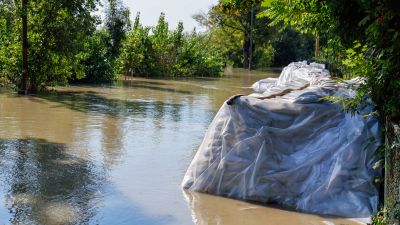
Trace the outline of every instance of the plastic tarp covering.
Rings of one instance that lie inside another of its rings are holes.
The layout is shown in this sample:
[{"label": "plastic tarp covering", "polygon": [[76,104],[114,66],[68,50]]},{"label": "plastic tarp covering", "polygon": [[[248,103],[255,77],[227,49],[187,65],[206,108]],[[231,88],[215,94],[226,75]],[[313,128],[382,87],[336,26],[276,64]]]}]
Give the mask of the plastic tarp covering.
[{"label": "plastic tarp covering", "polygon": [[276,203],[302,212],[357,218],[367,218],[377,211],[378,193],[372,179],[380,172],[372,168],[375,162],[374,153],[380,144],[378,119],[373,116],[364,116],[371,111],[372,103],[359,114],[352,115],[341,108],[340,104],[320,100],[325,96],[351,97],[356,93],[351,89],[363,80],[357,79],[336,83],[330,78],[329,73],[322,64],[298,62],[284,68],[279,78],[262,80],[252,86],[257,93],[247,96],[240,96],[225,102],[210,125],[202,143],[188,169],[184,177],[182,185],[185,189],[245,200],[266,203]]}]

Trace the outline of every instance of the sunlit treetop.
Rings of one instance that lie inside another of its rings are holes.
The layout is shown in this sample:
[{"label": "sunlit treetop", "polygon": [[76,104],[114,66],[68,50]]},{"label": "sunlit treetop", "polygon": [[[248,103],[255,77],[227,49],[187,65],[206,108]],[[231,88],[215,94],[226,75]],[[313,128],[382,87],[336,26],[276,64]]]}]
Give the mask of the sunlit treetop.
[{"label": "sunlit treetop", "polygon": [[222,11],[225,13],[229,13],[237,15],[237,16],[245,13],[249,13],[252,5],[256,5],[262,2],[260,1],[262,0],[250,0],[246,1],[238,0],[222,0],[214,7],[217,7]]},{"label": "sunlit treetop", "polygon": [[269,25],[273,26],[278,24],[282,22],[286,25],[293,27],[299,31],[303,33],[310,33],[314,34],[318,31],[327,32],[327,33],[333,30],[336,26],[336,20],[332,17],[332,13],[327,1],[315,0],[264,0],[261,5],[267,9],[257,16],[264,17],[268,17],[271,19],[271,23]]}]

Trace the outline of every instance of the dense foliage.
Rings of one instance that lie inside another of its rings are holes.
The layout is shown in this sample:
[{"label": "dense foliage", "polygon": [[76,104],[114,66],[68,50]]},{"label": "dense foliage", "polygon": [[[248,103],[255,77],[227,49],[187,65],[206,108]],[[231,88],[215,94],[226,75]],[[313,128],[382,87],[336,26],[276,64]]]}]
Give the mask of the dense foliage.
[{"label": "dense foliage", "polygon": [[130,14],[129,9],[124,6],[121,0],[109,0],[106,9],[105,27],[108,32],[110,36],[110,40],[108,44],[109,52],[110,56],[114,59],[119,56],[122,43],[125,38],[127,32],[131,29],[130,18]]},{"label": "dense foliage", "polygon": [[139,13],[135,20],[134,27],[128,34],[122,48],[122,52],[119,60],[121,72],[129,76],[170,76],[174,77],[183,76],[218,76],[224,65],[220,53],[212,45],[208,45],[208,34],[198,34],[194,31],[190,34],[184,34],[183,23],[179,23],[176,31],[169,31],[168,24],[165,20],[165,15],[161,14],[157,25],[152,29],[144,27],[140,24]]},{"label": "dense foliage", "polygon": [[[400,2],[393,0],[355,0],[351,1],[339,0],[314,0],[310,1],[300,0],[265,0],[263,4],[269,8],[262,14],[270,19],[275,23],[284,23],[304,32],[309,32],[317,37],[320,35],[322,40],[321,53],[317,58],[335,68],[338,75],[345,78],[362,77],[366,78],[366,83],[360,86],[355,99],[345,100],[342,104],[355,111],[364,101],[366,95],[370,96],[376,104],[376,111],[387,129],[392,124],[400,124],[400,39],[399,35],[400,29]],[[385,196],[385,213],[374,218],[374,224],[385,224],[386,216],[397,221],[400,217],[400,199],[394,199],[389,196]],[[394,143],[386,143],[381,149],[390,154],[391,149],[395,149]],[[386,137],[394,135],[388,130],[384,130]],[[389,168],[392,166],[387,164],[385,168]]]},{"label": "dense foliage", "polygon": [[19,62],[17,58],[20,55],[11,54],[20,50],[20,46],[15,43],[19,40],[16,37],[18,31],[14,28],[16,25],[14,22],[17,16],[15,14],[16,9],[14,4],[12,0],[0,1],[0,80],[4,81],[6,79],[10,76],[16,73],[20,73],[20,67],[18,63]]},{"label": "dense foliage", "polygon": [[400,98],[398,94],[400,90],[400,70],[398,61],[400,57],[400,39],[399,35],[400,29],[400,3],[392,0],[377,1],[373,0],[363,1],[348,1],[340,0],[322,1],[318,0],[308,1],[303,0],[287,1],[275,1],[266,0],[263,5],[269,8],[262,14],[272,19],[272,24],[283,22],[287,25],[294,26],[299,30],[313,34],[318,33],[324,41],[319,59],[325,61],[339,69],[345,78],[360,76],[367,78],[367,83],[359,88],[359,97],[355,100],[360,100],[363,95],[368,94],[373,98],[381,115],[398,121],[400,114]]},{"label": "dense foliage", "polygon": [[84,69],[85,78],[77,79],[73,79],[73,81],[85,82],[94,83],[98,83],[111,81],[115,79],[115,75],[114,68],[115,63],[112,57],[110,57],[111,52],[109,47],[110,39],[110,34],[104,29],[100,29],[93,34],[85,41],[84,46],[85,51],[81,53],[82,59],[81,63]]},{"label": "dense foliage", "polygon": [[[209,12],[194,15],[194,19],[207,29],[210,39],[210,43],[217,47],[221,51],[225,61],[229,64],[238,67],[248,68],[250,53],[250,41],[252,44],[252,68],[264,68],[272,66],[284,66],[293,61],[308,59],[312,58],[313,38],[309,35],[304,35],[290,28],[283,28],[281,23],[278,22],[275,26],[267,26],[270,22],[269,18],[256,16],[266,9],[261,5],[261,1],[253,1],[221,0],[218,4],[210,8]],[[250,20],[252,7],[254,11],[254,21],[252,27]],[[252,39],[250,39],[250,31],[252,34]]]},{"label": "dense foliage", "polygon": [[[103,21],[95,14],[101,4],[99,0],[46,1],[42,0],[28,0],[27,8],[29,92],[36,92],[50,85],[65,84],[71,82],[108,82],[116,79],[119,74],[130,76],[165,77],[210,76],[219,76],[224,66],[228,65],[249,67],[250,61],[253,68],[264,68],[272,66],[283,66],[292,61],[308,59],[312,56],[312,39],[290,28],[283,29],[281,24],[274,27],[267,26],[270,19],[255,16],[264,10],[260,0],[250,1],[221,0],[206,14],[199,14],[194,17],[208,29],[205,33],[194,32],[185,33],[181,22],[175,30],[170,30],[163,13],[154,27],[145,27],[140,24],[140,13],[132,25],[129,18],[130,13],[120,0],[112,0],[104,1],[105,16]],[[22,82],[22,21],[21,0],[0,0],[0,81],[9,80],[17,86]]]},{"label": "dense foliage", "polygon": [[[42,88],[46,85],[50,85],[58,83],[66,83],[70,78],[74,77],[78,79],[85,76],[84,69],[82,64],[84,48],[84,44],[88,37],[95,31],[96,25],[96,18],[91,15],[96,8],[96,2],[91,0],[74,0],[56,1],[30,0],[28,6],[28,15],[29,59],[28,57],[30,79],[29,84],[30,91],[34,92]],[[19,84],[21,77],[21,38],[20,1],[3,1],[1,9],[7,9],[7,12],[0,14],[0,20],[3,24],[2,35],[3,39],[0,48],[2,51],[0,55],[1,59],[1,73],[13,82]]]},{"label": "dense foliage", "polygon": [[279,32],[275,33],[271,41],[274,53],[274,56],[272,64],[274,66],[283,67],[287,65],[291,62],[293,62],[311,59],[313,56],[314,38],[310,35],[303,34],[289,27],[285,28]]},{"label": "dense foliage", "polygon": [[118,74],[148,76],[218,76],[225,64],[218,49],[206,45],[209,38],[208,34],[184,33],[182,22],[174,32],[169,30],[163,13],[157,26],[151,29],[140,25],[138,20],[132,29],[129,17],[129,10],[123,5],[121,0],[111,0],[105,1],[105,18],[103,22],[95,13],[101,4],[100,0],[28,0],[26,7],[21,8],[22,4],[21,0],[0,0],[0,81],[9,80],[18,87],[22,78],[22,12],[27,11],[28,43],[28,71],[29,77],[28,88],[29,92],[36,92],[50,85],[66,84],[70,82],[106,82],[115,80]]}]

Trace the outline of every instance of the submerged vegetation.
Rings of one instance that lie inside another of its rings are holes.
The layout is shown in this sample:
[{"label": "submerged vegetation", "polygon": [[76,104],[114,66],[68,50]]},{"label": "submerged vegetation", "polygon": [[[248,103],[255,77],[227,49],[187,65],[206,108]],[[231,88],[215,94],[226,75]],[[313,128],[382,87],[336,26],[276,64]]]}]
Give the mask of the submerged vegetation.
[{"label": "submerged vegetation", "polygon": [[[0,77],[2,81],[10,81],[23,93],[39,92],[48,86],[65,84],[73,82],[83,82],[96,83],[113,81],[121,75],[128,76],[163,77],[220,76],[224,67],[228,65],[247,68],[264,68],[272,66],[283,66],[292,61],[312,58],[312,35],[303,35],[291,28],[279,26],[268,27],[269,19],[255,16],[264,10],[260,1],[237,4],[227,1],[221,1],[206,13],[194,15],[195,19],[205,28],[205,32],[185,31],[181,21],[175,30],[170,29],[163,12],[154,27],[142,26],[139,12],[133,22],[129,19],[131,14],[121,0],[106,0],[104,7],[101,0],[63,0],[59,1],[29,0],[0,0]],[[103,21],[96,13],[102,7],[106,10]]]},{"label": "submerged vegetation", "polygon": [[[8,0],[1,0],[0,5],[0,80],[8,80],[23,90],[23,71],[27,71],[29,75],[25,92],[37,92],[48,86],[66,84],[70,82],[89,82],[93,83],[114,81],[120,74],[135,76],[175,77],[190,76],[219,76],[225,64],[218,49],[208,45],[209,35],[195,32],[188,33],[183,31],[183,23],[179,23],[178,28],[173,31],[169,30],[168,24],[165,20],[165,15],[161,14],[158,24],[154,27],[144,27],[139,23],[139,13],[132,27],[129,11],[120,0],[110,0],[106,2],[105,9],[106,13],[104,21],[94,14],[100,7],[100,0],[45,1],[41,0],[18,1]],[[23,67],[23,47],[21,43],[25,36],[28,43],[26,48],[27,56],[27,63]],[[23,15],[27,16],[26,25],[24,29]],[[26,27],[27,35],[21,35]]]},{"label": "submerged vegetation", "polygon": [[168,24],[165,20],[165,15],[162,13],[157,24],[154,28],[143,27],[140,23],[140,13],[136,17],[133,29],[127,33],[126,39],[123,43],[121,50],[121,54],[118,59],[119,67],[119,72],[129,76],[170,76],[174,77],[183,76],[218,76],[224,65],[219,51],[213,46],[208,45],[209,34],[199,34],[194,31],[190,34],[184,33],[183,22],[179,23],[177,29],[173,31],[169,30]]}]

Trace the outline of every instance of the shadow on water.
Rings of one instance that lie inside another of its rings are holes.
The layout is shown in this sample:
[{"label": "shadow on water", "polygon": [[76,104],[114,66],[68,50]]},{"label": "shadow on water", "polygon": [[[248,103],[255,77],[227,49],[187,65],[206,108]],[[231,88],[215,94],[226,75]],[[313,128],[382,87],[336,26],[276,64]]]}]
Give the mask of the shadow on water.
[{"label": "shadow on water", "polygon": [[123,86],[124,87],[139,88],[143,88],[151,90],[167,92],[171,93],[188,94],[193,94],[193,92],[185,90],[181,90],[176,88],[171,88],[161,87],[159,86],[166,85],[166,83],[158,82],[141,81],[137,80],[122,80],[124,81],[120,81]]},{"label": "shadow on water", "polygon": [[117,117],[136,116],[155,118],[157,118],[161,115],[164,115],[164,111],[171,111],[173,117],[179,118],[179,114],[183,105],[177,104],[166,103],[159,101],[149,101],[137,99],[128,100],[114,99],[110,99],[102,96],[94,92],[68,91],[52,91],[54,92],[43,94],[34,95],[33,101],[42,101],[42,99],[60,104],[60,107],[66,107],[69,109],[85,113],[94,113]]},{"label": "shadow on water", "polygon": [[2,172],[0,177],[6,197],[6,206],[11,216],[10,221],[13,224],[54,224],[87,223],[95,212],[95,203],[93,202],[104,178],[102,170],[89,161],[70,155],[65,150],[67,145],[49,142],[41,139],[16,139],[8,140],[0,139],[0,168]]},{"label": "shadow on water", "polygon": [[[27,138],[29,139],[0,139],[0,181],[1,185],[0,190],[5,199],[6,212],[1,212],[0,224],[44,224],[48,225],[57,224],[92,224],[98,215],[103,199],[107,196],[102,196],[103,189],[108,184],[106,170],[103,164],[96,164],[88,160],[69,154],[65,144],[54,143],[41,139]],[[127,207],[131,213],[123,225],[131,222],[140,221],[144,224],[166,224],[170,219],[149,217],[142,213],[140,209],[133,203],[125,200],[123,206],[125,211]],[[117,215],[122,209],[117,206],[109,207],[106,213],[107,217],[118,219]],[[8,219],[2,217],[7,214]],[[115,196],[121,193],[114,193]]]},{"label": "shadow on water", "polygon": [[119,80],[123,83],[138,82],[145,85],[156,85],[160,86],[161,85],[167,85],[166,83],[156,80],[157,79],[152,80],[148,79],[150,80],[142,81],[143,80],[139,81],[133,81],[129,79],[127,80]]}]

